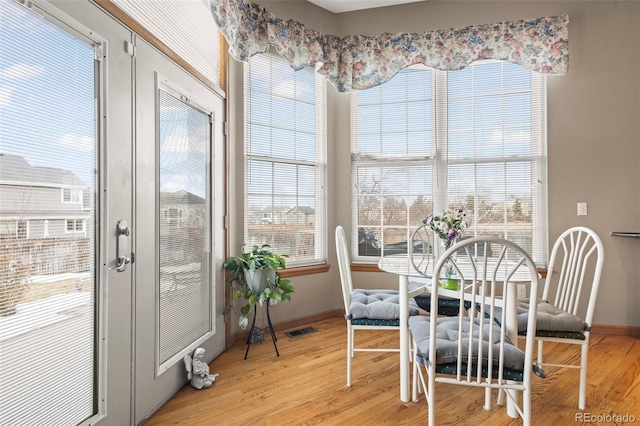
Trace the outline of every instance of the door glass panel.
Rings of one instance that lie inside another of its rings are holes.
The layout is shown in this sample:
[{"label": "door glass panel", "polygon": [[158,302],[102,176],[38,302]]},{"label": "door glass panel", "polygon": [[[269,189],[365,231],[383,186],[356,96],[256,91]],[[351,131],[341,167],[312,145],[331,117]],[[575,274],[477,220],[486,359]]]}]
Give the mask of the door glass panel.
[{"label": "door glass panel", "polygon": [[96,357],[95,319],[96,259],[97,116],[96,79],[99,74],[93,45],[81,35],[62,28],[10,0],[0,0],[0,169],[0,425],[30,425],[77,424],[96,413],[95,361]]},{"label": "door glass panel", "polygon": [[158,220],[159,228],[159,337],[159,364],[171,364],[182,357],[186,348],[212,330],[211,278],[209,257],[211,252],[210,152],[211,134],[211,116],[190,104],[183,101],[184,97],[168,88],[158,90],[159,104],[159,180],[160,184]]}]

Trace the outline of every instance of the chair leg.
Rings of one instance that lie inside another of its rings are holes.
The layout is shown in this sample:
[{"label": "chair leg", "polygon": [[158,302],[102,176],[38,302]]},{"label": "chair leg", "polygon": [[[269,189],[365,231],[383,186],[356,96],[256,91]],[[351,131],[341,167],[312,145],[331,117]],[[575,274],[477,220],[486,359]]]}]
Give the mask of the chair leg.
[{"label": "chair leg", "polygon": [[529,426],[531,417],[531,390],[530,386],[527,386],[522,395],[523,399],[522,403],[523,413],[523,426]]},{"label": "chair leg", "polygon": [[428,390],[426,391],[427,395],[428,405],[428,414],[429,426],[436,426],[435,415],[435,379],[433,370],[431,370],[428,379],[429,379],[428,384]]},{"label": "chair leg", "polygon": [[354,339],[353,332],[349,321],[347,324],[347,381],[347,386],[350,387],[351,385],[351,373],[352,363]]},{"label": "chair leg", "polygon": [[543,341],[539,340],[538,341],[538,345],[537,364],[540,366],[542,366],[543,362]]},{"label": "chair leg", "polygon": [[588,344],[584,343],[586,344],[581,345],[581,359],[580,372],[579,395],[579,401],[578,408],[581,410],[585,410],[586,396],[587,368],[587,364]]},{"label": "chair leg", "polygon": [[[484,408],[486,411],[490,411],[491,409],[491,388],[487,388],[489,387],[485,388],[485,399]],[[497,391],[500,392],[500,391],[501,390]]]},{"label": "chair leg", "polygon": [[[412,373],[412,402],[418,402],[418,389],[419,385],[418,380],[418,374],[420,374],[419,365],[416,359],[417,354],[417,350],[414,348],[412,359],[413,364]],[[415,343],[413,346],[415,347]]]}]

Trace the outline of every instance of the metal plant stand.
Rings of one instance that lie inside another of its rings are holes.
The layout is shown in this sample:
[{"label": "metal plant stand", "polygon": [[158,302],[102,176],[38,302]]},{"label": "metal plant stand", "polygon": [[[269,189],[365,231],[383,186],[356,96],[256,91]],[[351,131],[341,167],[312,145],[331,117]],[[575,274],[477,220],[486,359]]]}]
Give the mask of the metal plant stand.
[{"label": "metal plant stand", "polygon": [[[255,326],[257,316],[257,312],[258,304],[254,305],[254,314],[251,327],[249,331],[247,342],[247,346],[244,358],[246,361],[250,347],[253,340],[254,331],[258,330]],[[268,329],[270,333],[277,356],[279,357],[278,349],[276,344],[277,340],[270,317],[269,309],[270,305],[269,300],[267,300],[266,305],[267,321],[268,325]]]}]

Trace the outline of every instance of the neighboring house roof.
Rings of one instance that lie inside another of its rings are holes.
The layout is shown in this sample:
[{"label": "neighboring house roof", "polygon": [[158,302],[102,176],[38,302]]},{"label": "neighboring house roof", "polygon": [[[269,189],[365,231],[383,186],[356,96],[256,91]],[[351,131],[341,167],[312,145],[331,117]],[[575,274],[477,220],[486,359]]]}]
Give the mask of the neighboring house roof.
[{"label": "neighboring house roof", "polygon": [[197,204],[205,204],[205,199],[201,197],[184,190],[181,190],[176,192],[160,192],[160,199],[163,204],[188,204],[192,205]]},{"label": "neighboring house roof", "polygon": [[307,215],[311,215],[315,214],[315,212],[314,208],[307,206],[296,206],[288,211],[287,213],[291,213],[300,212]]},{"label": "neighboring house roof", "polygon": [[291,209],[287,206],[268,206],[270,207],[266,207],[261,210],[263,213],[282,212],[287,212]]},{"label": "neighboring house roof", "polygon": [[0,183],[5,184],[32,186],[36,185],[40,186],[59,187],[79,187],[83,188],[87,186],[84,182],[74,175],[71,171],[63,169],[46,167],[38,167],[30,165],[22,156],[5,153],[0,153]]}]

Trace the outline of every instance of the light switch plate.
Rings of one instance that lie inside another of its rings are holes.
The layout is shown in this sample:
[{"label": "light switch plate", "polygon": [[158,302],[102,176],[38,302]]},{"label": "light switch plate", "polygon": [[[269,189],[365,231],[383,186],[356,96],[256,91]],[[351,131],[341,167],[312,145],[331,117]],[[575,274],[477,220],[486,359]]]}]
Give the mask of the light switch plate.
[{"label": "light switch plate", "polygon": [[577,205],[577,215],[580,216],[587,216],[587,203],[585,202],[578,202]]}]

